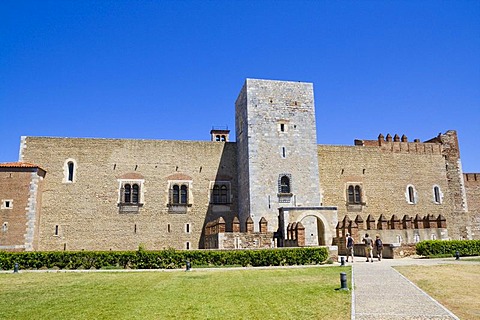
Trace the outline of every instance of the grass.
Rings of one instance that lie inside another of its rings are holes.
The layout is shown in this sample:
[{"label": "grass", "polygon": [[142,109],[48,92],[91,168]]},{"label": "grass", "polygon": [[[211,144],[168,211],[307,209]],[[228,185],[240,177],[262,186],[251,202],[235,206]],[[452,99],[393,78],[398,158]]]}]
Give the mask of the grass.
[{"label": "grass", "polygon": [[[396,267],[397,270],[443,305],[450,310],[461,319],[480,319],[480,265],[471,263],[471,265],[463,264],[451,264],[431,266],[408,266]],[[479,258],[470,260],[477,261]]]},{"label": "grass", "polygon": [[350,293],[346,291],[335,291],[340,285],[340,272],[346,272],[350,275],[350,268],[312,267],[308,268],[216,270],[196,270],[192,272],[102,272],[74,273],[36,273],[0,274],[0,319],[323,319],[346,319],[350,317]]}]

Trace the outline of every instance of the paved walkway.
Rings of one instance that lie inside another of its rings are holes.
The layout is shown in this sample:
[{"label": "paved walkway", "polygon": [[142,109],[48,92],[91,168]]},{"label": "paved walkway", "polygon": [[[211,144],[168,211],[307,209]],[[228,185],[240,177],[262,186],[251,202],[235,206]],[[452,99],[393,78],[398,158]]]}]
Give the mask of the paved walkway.
[{"label": "paved walkway", "polygon": [[452,261],[435,259],[427,259],[423,260],[406,258],[393,260],[391,259],[385,259],[380,262],[375,259],[373,263],[369,262],[367,263],[365,258],[355,257],[355,262],[352,264],[353,268],[353,278],[354,288],[352,292],[352,320],[379,319],[460,319],[451,312],[391,267],[399,265],[426,265],[446,263],[452,263]]}]

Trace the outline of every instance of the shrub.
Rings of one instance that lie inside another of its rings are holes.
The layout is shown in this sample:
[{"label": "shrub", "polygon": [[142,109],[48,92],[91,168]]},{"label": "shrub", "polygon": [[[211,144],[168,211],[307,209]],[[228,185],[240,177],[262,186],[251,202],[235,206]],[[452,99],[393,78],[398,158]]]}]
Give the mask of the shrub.
[{"label": "shrub", "polygon": [[447,240],[449,241],[441,240],[428,240],[426,241],[422,241],[416,244],[416,250],[417,254],[425,256],[446,256],[444,255],[454,256],[457,250],[461,256],[473,256],[480,255],[480,240]]},{"label": "shrub", "polygon": [[66,251],[56,252],[8,252],[0,251],[0,270],[10,270],[14,268],[14,264],[18,263],[20,269],[51,269],[55,268],[62,269],[99,269],[104,268],[161,269],[183,268],[188,260],[194,266],[233,266],[237,265],[246,266],[269,266],[292,265],[321,264],[326,262],[328,258],[328,248],[292,248],[249,250],[227,250],[223,251],[203,250],[180,250],[168,249],[160,251],[147,251],[140,246],[138,251],[80,251],[70,252]]}]

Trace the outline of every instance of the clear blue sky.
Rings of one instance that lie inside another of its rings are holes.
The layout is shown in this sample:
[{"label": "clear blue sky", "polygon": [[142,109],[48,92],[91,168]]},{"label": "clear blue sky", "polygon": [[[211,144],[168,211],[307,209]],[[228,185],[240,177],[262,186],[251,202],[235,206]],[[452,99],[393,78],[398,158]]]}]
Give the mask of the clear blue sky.
[{"label": "clear blue sky", "polygon": [[20,136],[96,137],[183,140],[208,140],[211,126],[228,125],[234,135],[234,103],[246,77],[314,82],[319,144],[353,145],[353,139],[376,139],[379,133],[404,134],[412,141],[416,138],[426,140],[450,129],[458,131],[464,172],[480,172],[480,1],[120,1],[41,1],[1,0],[0,8],[0,162],[17,161]]}]

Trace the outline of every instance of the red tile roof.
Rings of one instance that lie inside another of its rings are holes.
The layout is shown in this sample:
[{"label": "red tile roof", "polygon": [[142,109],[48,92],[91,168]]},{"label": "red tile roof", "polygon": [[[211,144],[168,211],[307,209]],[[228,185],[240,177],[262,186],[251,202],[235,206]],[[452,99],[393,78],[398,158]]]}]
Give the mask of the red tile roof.
[{"label": "red tile roof", "polygon": [[37,165],[36,165],[26,162],[11,162],[7,163],[0,163],[0,167],[7,168],[41,168]]}]

